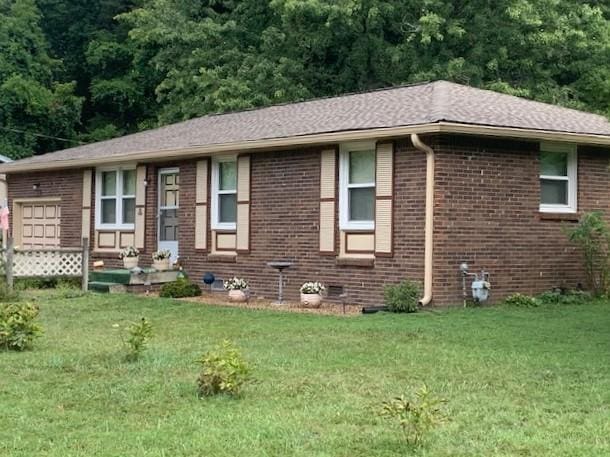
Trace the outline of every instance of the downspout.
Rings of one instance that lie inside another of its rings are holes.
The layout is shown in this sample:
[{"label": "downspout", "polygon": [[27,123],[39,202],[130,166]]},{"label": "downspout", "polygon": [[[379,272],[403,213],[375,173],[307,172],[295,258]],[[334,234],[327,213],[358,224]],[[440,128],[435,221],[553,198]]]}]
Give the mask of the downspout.
[{"label": "downspout", "polygon": [[428,305],[432,300],[433,259],[433,233],[434,215],[435,159],[434,150],[429,146],[423,143],[416,133],[411,134],[411,140],[416,149],[426,153],[426,191],[425,214],[425,240],[424,263],[424,296],[420,299],[419,303],[422,307]]}]

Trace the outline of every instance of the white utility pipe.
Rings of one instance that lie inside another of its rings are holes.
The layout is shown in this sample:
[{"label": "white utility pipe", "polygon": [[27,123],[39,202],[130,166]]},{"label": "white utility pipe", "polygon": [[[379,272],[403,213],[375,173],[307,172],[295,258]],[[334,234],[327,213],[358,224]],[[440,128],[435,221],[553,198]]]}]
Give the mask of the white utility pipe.
[{"label": "white utility pipe", "polygon": [[426,153],[426,192],[425,215],[425,241],[424,264],[424,295],[419,302],[421,306],[427,306],[432,300],[433,261],[434,206],[435,168],[435,159],[434,150],[429,146],[423,143],[416,133],[411,134],[411,140],[416,149]]}]

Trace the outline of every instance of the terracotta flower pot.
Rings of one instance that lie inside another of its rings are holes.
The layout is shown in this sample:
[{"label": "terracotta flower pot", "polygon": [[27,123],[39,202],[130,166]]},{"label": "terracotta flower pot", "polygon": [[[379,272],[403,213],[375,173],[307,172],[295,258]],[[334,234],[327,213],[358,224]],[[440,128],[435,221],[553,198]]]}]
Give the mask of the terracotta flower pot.
[{"label": "terracotta flower pot", "polygon": [[132,269],[137,267],[139,262],[139,257],[124,257],[123,260],[123,264],[125,269]]},{"label": "terracotta flower pot", "polygon": [[230,301],[235,302],[244,302],[247,300],[247,296],[244,290],[229,290],[229,293],[228,293]]},{"label": "terracotta flower pot", "polygon": [[170,260],[168,257],[167,259],[157,260],[153,260],[153,268],[158,271],[166,271],[170,269]]},{"label": "terracotta flower pot", "polygon": [[301,304],[302,304],[307,307],[315,308],[319,308],[321,306],[322,300],[322,296],[319,294],[313,294],[301,293]]}]

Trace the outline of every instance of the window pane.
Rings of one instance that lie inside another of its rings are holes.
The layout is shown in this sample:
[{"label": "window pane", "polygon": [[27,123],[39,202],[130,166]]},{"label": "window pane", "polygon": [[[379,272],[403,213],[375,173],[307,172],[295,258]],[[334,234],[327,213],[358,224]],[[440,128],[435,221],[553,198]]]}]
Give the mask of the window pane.
[{"label": "window pane", "polygon": [[106,199],[101,201],[101,219],[103,224],[116,224],[116,199]]},{"label": "window pane", "polygon": [[237,179],[237,175],[236,162],[219,162],[219,190],[236,190]]},{"label": "window pane", "polygon": [[123,195],[135,195],[136,191],[136,174],[135,170],[124,170],[123,173]]},{"label": "window pane", "polygon": [[371,183],[375,182],[375,151],[354,151],[349,153],[349,184],[367,183]]},{"label": "window pane", "polygon": [[123,198],[122,217],[122,223],[127,224],[133,224],[135,221],[135,198]]},{"label": "window pane", "polygon": [[374,198],[375,188],[354,188],[349,190],[349,219],[352,221],[374,221]]},{"label": "window pane", "polygon": [[116,195],[116,179],[117,175],[115,171],[110,171],[106,172],[102,172],[101,177],[102,175],[102,196],[112,196]]},{"label": "window pane", "polygon": [[567,170],[568,156],[566,153],[556,152],[546,152],[542,151],[541,154],[541,174],[551,176],[567,176]]},{"label": "window pane", "polygon": [[160,241],[178,241],[178,211],[175,209],[169,209],[167,210],[160,210]]},{"label": "window pane", "polygon": [[568,185],[567,181],[558,180],[546,180],[542,179],[541,182],[541,204],[556,204],[567,205],[568,201],[567,194]]},{"label": "window pane", "polygon": [[236,203],[236,194],[220,194],[219,197],[219,223],[236,223],[236,214],[237,210]]}]

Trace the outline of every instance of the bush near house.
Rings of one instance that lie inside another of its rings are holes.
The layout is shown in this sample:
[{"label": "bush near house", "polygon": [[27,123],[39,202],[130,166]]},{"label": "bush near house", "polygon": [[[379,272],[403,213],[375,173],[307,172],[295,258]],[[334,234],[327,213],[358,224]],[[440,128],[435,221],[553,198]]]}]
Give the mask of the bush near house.
[{"label": "bush near house", "polygon": [[387,285],[384,289],[384,301],[390,312],[401,312],[412,313],[418,311],[418,302],[421,295],[421,290],[418,284],[412,281],[405,280],[395,285]]},{"label": "bush near house", "polygon": [[160,290],[160,297],[167,298],[178,298],[198,296],[201,295],[201,288],[196,284],[184,278],[177,279],[178,280],[164,284]]}]

